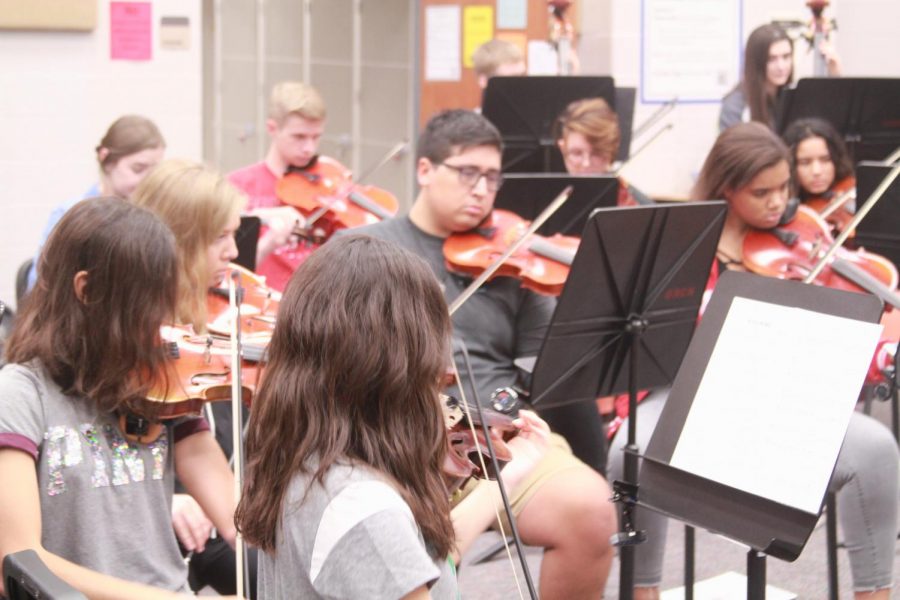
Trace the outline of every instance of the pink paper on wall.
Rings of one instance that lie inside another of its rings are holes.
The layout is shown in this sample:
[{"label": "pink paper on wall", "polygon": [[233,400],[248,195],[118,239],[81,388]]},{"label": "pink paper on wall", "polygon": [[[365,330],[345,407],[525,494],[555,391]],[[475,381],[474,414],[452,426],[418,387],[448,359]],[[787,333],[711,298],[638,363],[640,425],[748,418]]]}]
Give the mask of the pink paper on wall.
[{"label": "pink paper on wall", "polygon": [[130,2],[112,1],[110,5],[110,59],[115,60],[126,60],[141,61],[152,60],[152,37],[151,2]]}]

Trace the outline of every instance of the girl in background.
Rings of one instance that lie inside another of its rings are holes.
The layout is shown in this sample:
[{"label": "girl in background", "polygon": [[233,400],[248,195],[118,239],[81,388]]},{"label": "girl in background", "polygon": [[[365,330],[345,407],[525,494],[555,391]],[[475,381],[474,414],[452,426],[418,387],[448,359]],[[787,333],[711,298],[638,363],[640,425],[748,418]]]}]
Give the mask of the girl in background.
[{"label": "girl in background", "polygon": [[65,212],[82,199],[103,196],[108,196],[128,199],[140,181],[162,160],[165,149],[165,142],[157,126],[149,119],[136,115],[127,115],[119,118],[111,124],[95,150],[97,160],[99,167],[99,180],[81,195],[58,206],[52,211],[45,226],[34,261],[28,277],[28,289],[32,288],[37,278],[37,266],[41,251],[48,237]]}]

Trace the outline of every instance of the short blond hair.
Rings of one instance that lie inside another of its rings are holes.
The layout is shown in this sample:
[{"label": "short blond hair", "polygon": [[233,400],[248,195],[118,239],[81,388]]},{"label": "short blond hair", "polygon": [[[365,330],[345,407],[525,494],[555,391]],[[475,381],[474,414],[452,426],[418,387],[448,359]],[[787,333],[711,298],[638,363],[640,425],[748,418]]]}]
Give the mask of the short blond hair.
[{"label": "short blond hair", "polygon": [[588,141],[594,151],[602,155],[609,161],[613,161],[617,155],[621,138],[621,134],[617,115],[603,98],[598,97],[578,100],[570,103],[557,120],[557,139],[563,140],[567,133],[574,132],[582,134]]},{"label": "short blond hair", "polygon": [[222,233],[232,219],[242,211],[247,199],[218,172],[202,164],[186,160],[170,159],[159,164],[137,187],[132,199],[133,203],[157,214],[175,235],[178,258],[178,291],[176,318],[180,323],[193,325],[196,331],[205,333],[207,324],[207,291],[212,273],[208,264],[207,249]]},{"label": "short blond hair", "polygon": [[475,73],[480,76],[492,77],[502,65],[524,62],[524,58],[522,52],[519,47],[512,43],[501,39],[492,39],[478,47],[473,53],[472,60]]},{"label": "short blond hair", "polygon": [[295,114],[305,119],[316,121],[324,120],[326,116],[326,109],[324,100],[316,89],[306,83],[291,81],[285,81],[276,84],[272,90],[269,103],[269,118],[275,121],[280,127],[290,115]]}]

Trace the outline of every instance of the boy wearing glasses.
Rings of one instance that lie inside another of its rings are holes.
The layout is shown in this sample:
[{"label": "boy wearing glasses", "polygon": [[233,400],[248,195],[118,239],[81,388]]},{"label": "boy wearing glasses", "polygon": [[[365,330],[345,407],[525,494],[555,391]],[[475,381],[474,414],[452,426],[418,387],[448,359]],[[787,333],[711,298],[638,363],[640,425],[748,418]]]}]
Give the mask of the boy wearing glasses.
[{"label": "boy wearing glasses", "polygon": [[[353,230],[398,243],[427,261],[440,282],[449,303],[470,284],[470,278],[448,272],[443,257],[443,241],[453,233],[475,229],[492,211],[495,195],[501,183],[501,138],[497,131],[484,117],[471,111],[453,110],[440,113],[430,120],[418,141],[416,173],[420,191],[408,215]],[[545,548],[540,577],[541,598],[597,598],[602,595],[613,554],[608,539],[617,527],[609,489],[603,476],[573,456],[562,438],[555,435],[553,447],[525,482],[510,492],[523,543]],[[454,333],[468,349],[481,401],[487,404],[493,391],[514,384],[518,373],[513,361],[518,357],[537,355],[555,306],[555,299],[524,290],[516,279],[501,277],[489,282],[453,315]],[[466,516],[454,513],[456,529],[467,527]],[[463,493],[476,493],[475,488],[497,485],[490,482],[480,482]],[[602,445],[602,428],[596,432],[597,440]]]},{"label": "boy wearing glasses", "polygon": [[[613,163],[618,153],[621,136],[618,117],[602,97],[581,99],[570,103],[558,118],[556,126],[558,147],[562,155],[567,173],[574,175],[605,175],[613,172]],[[653,200],[620,178],[619,184],[618,206],[626,206],[652,204]]]}]

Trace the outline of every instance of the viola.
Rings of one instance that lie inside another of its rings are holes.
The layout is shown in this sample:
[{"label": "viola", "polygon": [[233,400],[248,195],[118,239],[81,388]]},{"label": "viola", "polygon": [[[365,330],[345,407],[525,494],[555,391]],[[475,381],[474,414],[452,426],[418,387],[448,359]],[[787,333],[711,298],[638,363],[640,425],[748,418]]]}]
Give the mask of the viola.
[{"label": "viola", "polygon": [[[511,276],[521,280],[522,286],[542,294],[559,295],[563,288],[580,241],[577,237],[556,234],[548,237],[533,234],[526,244],[506,260],[497,270],[494,276]],[[509,211],[494,209],[482,225],[473,231],[450,235],[444,243],[443,252],[449,270],[477,277],[523,235],[530,223]]]},{"label": "viola", "polygon": [[[448,449],[443,468],[445,475],[451,479],[451,489],[455,490],[461,487],[466,480],[472,477],[495,480],[498,474],[493,470],[493,464],[486,455],[487,442],[482,429],[478,411],[470,407],[465,411],[460,401],[453,396],[441,395],[441,401],[447,433]],[[515,432],[511,417],[489,409],[482,409],[481,414],[484,418],[484,422],[495,432]],[[498,461],[502,465],[512,460],[512,454],[500,435],[492,435],[491,439]],[[484,462],[487,472],[482,469],[478,453],[485,453]],[[474,431],[470,425],[479,426]]]},{"label": "viola", "polygon": [[[246,350],[252,350],[260,346],[265,347],[271,339],[282,294],[266,285],[264,278],[241,266],[233,264],[229,266],[240,275],[239,279],[243,292],[240,305],[242,340]],[[231,313],[227,288],[215,287],[210,289],[207,299],[208,329],[212,334],[226,338],[230,337],[231,325]]]},{"label": "viola", "polygon": [[319,155],[307,166],[301,169],[291,168],[276,184],[276,195],[283,203],[296,207],[306,218],[306,235],[321,243],[337,229],[351,228],[374,223],[394,216],[400,207],[396,197],[386,190],[372,185],[362,185],[353,181],[352,172],[335,159]]},{"label": "viola", "polygon": [[[153,403],[156,417],[152,420],[132,414],[122,414],[119,418],[120,429],[129,441],[141,443],[150,443],[158,438],[163,428],[162,421],[200,412],[204,403],[231,399],[231,373],[227,351],[217,347],[210,336],[198,336],[189,329],[175,326],[162,326],[160,334],[167,356],[164,366],[165,372],[156,377],[156,382],[147,393],[146,400]],[[248,403],[252,395],[252,389],[242,386],[243,397]]]},{"label": "viola", "polygon": [[853,216],[851,207],[856,196],[856,181],[854,176],[848,176],[833,185],[831,189],[820,195],[805,199],[804,203],[822,216],[831,227],[831,232],[835,235],[847,227]]},{"label": "viola", "polygon": [[[834,242],[826,222],[813,210],[801,204],[794,218],[787,224],[771,230],[750,230],[743,240],[743,264],[750,271],[763,275],[785,279],[803,280],[811,272],[821,256]],[[898,273],[892,262],[882,256],[859,249],[852,251],[839,247],[833,262],[825,267],[815,280],[816,284],[849,291],[864,292],[863,288],[848,279],[848,273],[863,271],[889,289],[894,291],[898,282]]]}]

